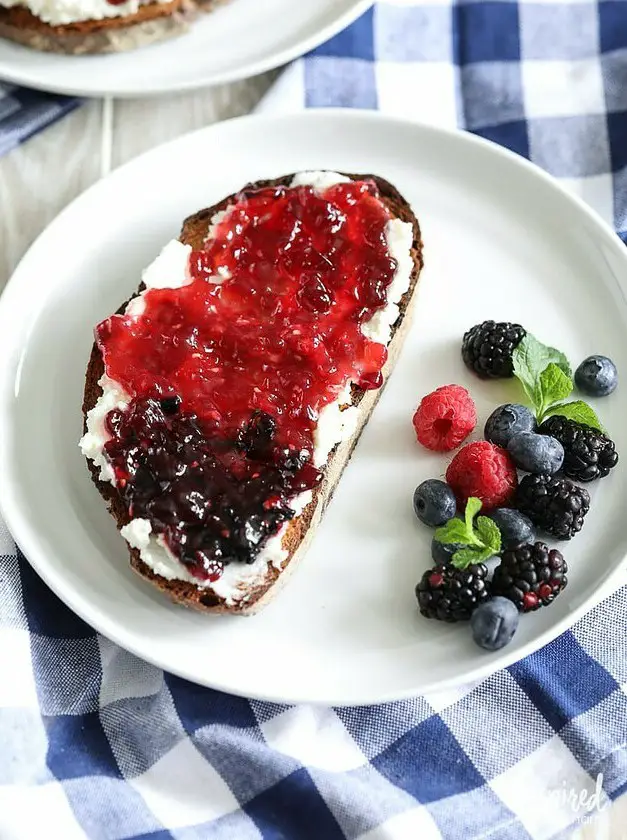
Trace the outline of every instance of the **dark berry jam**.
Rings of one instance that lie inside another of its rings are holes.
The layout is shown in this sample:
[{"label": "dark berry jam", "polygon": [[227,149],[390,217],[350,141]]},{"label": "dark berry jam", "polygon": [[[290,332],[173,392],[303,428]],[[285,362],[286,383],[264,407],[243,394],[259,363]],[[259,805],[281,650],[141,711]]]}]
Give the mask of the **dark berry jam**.
[{"label": "dark berry jam", "polygon": [[263,543],[294,515],[288,503],[298,493],[314,487],[322,476],[313,466],[314,432],[319,412],[336,398],[350,380],[365,389],[380,387],[387,349],[363,337],[360,326],[387,302],[387,291],[397,266],[387,247],[385,228],[390,216],[372,182],[352,182],[329,188],[322,197],[309,187],[244,190],[217,226],[205,248],[191,253],[189,267],[192,283],[175,289],[150,289],[144,294],[145,307],[140,316],[114,315],[97,326],[96,335],[108,376],[120,383],[133,398],[129,410],[110,412],[107,423],[112,438],[105,447],[131,516],[147,518],[179,559],[199,578],[215,579],[225,562],[253,562]]},{"label": "dark berry jam", "polygon": [[312,469],[307,456],[276,445],[263,432],[273,421],[268,415],[256,414],[239,440],[225,440],[221,436],[207,437],[197,416],[184,414],[176,415],[164,410],[164,400],[137,398],[126,411],[113,411],[107,417],[107,427],[112,437],[104,447],[114,467],[119,491],[127,504],[131,518],[148,518],[155,533],[163,534],[171,550],[200,578],[217,579],[224,564],[232,561],[251,562],[262,543],[294,514],[285,501],[311,487],[320,479],[320,473]]}]

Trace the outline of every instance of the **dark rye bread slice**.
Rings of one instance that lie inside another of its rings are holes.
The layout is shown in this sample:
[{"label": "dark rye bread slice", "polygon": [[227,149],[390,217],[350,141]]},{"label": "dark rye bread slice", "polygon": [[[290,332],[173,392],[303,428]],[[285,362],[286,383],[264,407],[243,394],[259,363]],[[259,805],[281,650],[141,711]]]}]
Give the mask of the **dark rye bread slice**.
[{"label": "dark rye bread slice", "polygon": [[[354,175],[348,175],[352,180],[370,179],[376,182],[382,199],[394,217],[411,224],[413,228],[412,256],[413,266],[409,288],[400,301],[400,314],[392,328],[387,361],[383,369],[384,384],[380,389],[364,391],[352,385],[351,404],[360,408],[360,418],[355,434],[332,450],[324,470],[324,479],[314,492],[312,500],[297,517],[291,520],[282,541],[282,546],[289,553],[280,570],[269,564],[264,579],[246,592],[246,597],[234,604],[228,604],[209,589],[203,589],[184,581],[170,581],[155,574],[141,559],[139,551],[129,546],[131,566],[139,574],[154,584],[176,602],[211,613],[252,614],[262,607],[278,590],[305,554],[326,507],[329,503],[345,466],[395,364],[410,325],[412,304],[423,263],[421,234],[418,222],[409,205],[396,188],[384,179],[371,175]],[[230,196],[212,207],[202,210],[186,219],[179,237],[180,241],[197,249],[202,249],[212,217],[233,202],[235,196]],[[94,343],[87,371],[83,403],[84,427],[86,431],[86,414],[95,404],[102,392],[98,382],[104,370],[101,353]],[[120,496],[111,484],[100,481],[97,469],[88,461],[93,480],[106,501],[119,529],[129,522],[128,512]],[[255,182],[251,187],[258,188],[290,184],[294,176],[288,175],[278,179]],[[124,312],[125,304],[117,311]]]},{"label": "dark rye bread slice", "polygon": [[88,20],[57,26],[50,25],[34,15],[24,6],[0,7],[0,36],[40,51],[79,55],[123,52],[183,34],[200,12],[208,12],[227,0],[166,0],[166,2],[148,2],[141,5],[136,14],[99,20]]}]

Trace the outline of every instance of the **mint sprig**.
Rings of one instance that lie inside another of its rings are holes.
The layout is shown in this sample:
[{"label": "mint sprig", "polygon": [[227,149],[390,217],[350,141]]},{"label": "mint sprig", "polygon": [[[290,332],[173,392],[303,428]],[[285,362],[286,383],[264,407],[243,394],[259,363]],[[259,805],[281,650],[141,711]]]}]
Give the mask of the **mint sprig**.
[{"label": "mint sprig", "polygon": [[469,565],[482,562],[501,552],[501,535],[498,526],[490,518],[483,516],[478,516],[475,523],[475,518],[482,506],[481,500],[475,497],[470,497],[467,502],[464,519],[453,518],[444,525],[436,530],[434,536],[437,541],[444,544],[457,544],[464,547],[458,549],[452,557],[452,565],[460,569],[464,569]]},{"label": "mint sprig", "polygon": [[540,342],[531,334],[527,333],[515,349],[513,355],[513,362],[514,374],[520,381],[529,399],[534,407],[539,406],[542,400],[539,378],[543,371],[552,364],[560,369],[570,381],[572,373],[567,357],[556,349],[545,345]]},{"label": "mint sprig", "polygon": [[573,388],[572,371],[567,357],[557,349],[544,345],[528,332],[515,349],[513,355],[513,364],[514,374],[519,380],[532,406],[539,424],[549,416],[560,415],[572,420],[586,424],[603,432],[603,427],[593,409],[583,401],[563,402],[571,395]]}]

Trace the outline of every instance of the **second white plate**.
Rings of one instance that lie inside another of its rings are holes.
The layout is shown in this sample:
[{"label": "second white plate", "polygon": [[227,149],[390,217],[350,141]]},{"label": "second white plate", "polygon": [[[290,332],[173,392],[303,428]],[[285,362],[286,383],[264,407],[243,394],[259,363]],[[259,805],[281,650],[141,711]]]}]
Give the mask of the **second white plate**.
[{"label": "second white plate", "polygon": [[185,35],[162,43],[125,53],[101,56],[65,56],[39,52],[0,38],[0,79],[39,89],[72,95],[129,97],[196,89],[204,86],[220,84],[255,75],[286,63],[312,49],[347,26],[372,4],[372,0],[253,0],[231,0],[227,5],[199,18]]},{"label": "second white plate", "polygon": [[[489,655],[473,646],[467,627],[445,625],[419,617],[413,587],[429,564],[431,532],[415,520],[411,494],[420,480],[443,475],[449,458],[424,451],[416,442],[410,418],[421,396],[445,382],[467,385],[479,407],[478,437],[493,407],[520,397],[513,384],[479,382],[464,368],[459,355],[463,330],[487,318],[519,321],[542,339],[564,350],[574,364],[592,352],[607,353],[627,372],[627,252],[612,232],[590,211],[526,161],[469,135],[348,111],[306,113],[282,118],[245,118],[182,137],[131,162],[86,192],[57,218],[26,255],[0,301],[0,501],[9,528],[36,569],[67,604],[105,635],[146,659],[194,681],[244,695],[281,701],[359,704],[404,697],[480,677],[538,648],[572,623],[599,595],[601,586],[618,573],[627,550],[627,536],[623,526],[627,471],[621,466],[591,489],[592,506],[581,535],[561,546],[570,566],[569,585],[552,607],[524,617],[514,642],[500,653]],[[205,617],[176,607],[130,571],[126,549],[79,453],[82,389],[94,324],[116,309],[137,287],[141,269],[179,229],[182,218],[255,180],[312,168],[380,174],[393,182],[413,205],[423,227],[426,267],[420,282],[416,319],[396,369],[340,483],[311,550],[290,583],[263,612],[253,618]],[[621,452],[627,452],[627,386],[597,405]]]}]

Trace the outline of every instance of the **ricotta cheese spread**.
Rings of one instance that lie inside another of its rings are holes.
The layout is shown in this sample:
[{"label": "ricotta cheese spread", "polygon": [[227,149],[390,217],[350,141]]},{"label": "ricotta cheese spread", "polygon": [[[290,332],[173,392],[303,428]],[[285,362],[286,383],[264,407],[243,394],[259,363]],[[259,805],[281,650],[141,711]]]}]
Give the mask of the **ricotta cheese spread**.
[{"label": "ricotta cheese spread", "polygon": [[0,0],[0,6],[7,8],[25,6],[31,13],[42,21],[52,26],[65,25],[90,20],[103,20],[109,18],[117,18],[136,14],[142,2],[141,0],[126,0],[118,5],[102,0]]}]

